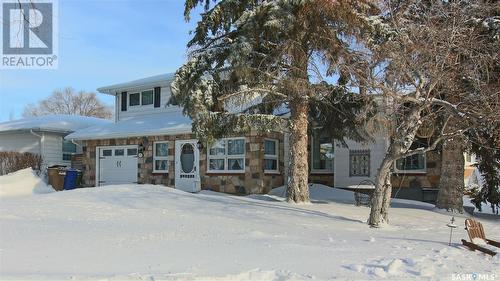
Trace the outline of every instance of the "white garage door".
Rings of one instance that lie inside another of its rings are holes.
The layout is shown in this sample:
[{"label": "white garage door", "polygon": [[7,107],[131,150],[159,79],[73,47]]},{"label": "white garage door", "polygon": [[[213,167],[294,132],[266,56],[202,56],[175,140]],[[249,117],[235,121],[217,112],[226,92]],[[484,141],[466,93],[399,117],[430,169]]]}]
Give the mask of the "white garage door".
[{"label": "white garage door", "polygon": [[137,174],[138,170],[137,165],[137,155],[138,149],[136,145],[131,145],[127,146],[113,146],[99,147],[99,167],[98,186],[116,184],[137,183]]}]

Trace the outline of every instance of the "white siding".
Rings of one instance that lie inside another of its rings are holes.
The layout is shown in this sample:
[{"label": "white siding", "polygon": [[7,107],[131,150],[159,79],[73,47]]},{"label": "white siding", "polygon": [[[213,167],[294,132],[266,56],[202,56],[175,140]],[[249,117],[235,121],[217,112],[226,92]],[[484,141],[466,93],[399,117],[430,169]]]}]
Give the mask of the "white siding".
[{"label": "white siding", "polygon": [[34,136],[28,132],[21,133],[12,133],[0,134],[0,151],[9,151],[28,152],[38,154],[40,154],[40,141],[39,137]]},{"label": "white siding", "polygon": [[62,151],[63,141],[63,136],[58,134],[43,133],[42,144],[42,148],[45,165],[49,166],[57,164],[64,165],[70,165],[70,161],[63,161],[63,155]]},{"label": "white siding", "polygon": [[[182,111],[182,108],[177,106],[166,106],[171,96],[170,91],[170,87],[161,87],[161,100],[160,107],[155,108],[154,105],[141,106],[129,107],[129,98],[127,98],[127,111],[121,111],[121,94],[117,93],[116,103],[117,113],[116,121],[127,119],[133,117],[141,116],[152,115],[168,112],[178,112]],[[150,90],[153,88],[149,87],[150,88],[141,88],[131,89],[127,90],[127,94],[138,92],[145,90]]]},{"label": "white siding", "polygon": [[[374,181],[381,162],[382,162],[386,149],[386,139],[378,137],[374,143],[363,144],[350,140],[346,140],[348,147],[335,146],[334,174],[334,183],[336,187],[345,187],[353,185],[357,185],[364,180],[369,180]],[[359,150],[362,149],[370,149],[370,177],[365,177],[355,176],[351,177],[349,171],[350,165],[349,150]]]}]

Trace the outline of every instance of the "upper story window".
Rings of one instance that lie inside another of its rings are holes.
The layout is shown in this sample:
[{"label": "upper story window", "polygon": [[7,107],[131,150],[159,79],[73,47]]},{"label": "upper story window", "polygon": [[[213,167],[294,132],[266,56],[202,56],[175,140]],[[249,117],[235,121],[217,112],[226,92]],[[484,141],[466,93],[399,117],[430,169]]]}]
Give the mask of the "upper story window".
[{"label": "upper story window", "polygon": [[334,166],[334,146],[332,140],[327,136],[320,134],[319,130],[314,130],[311,142],[311,170],[314,172],[322,172],[329,173],[333,172]]},{"label": "upper story window", "polygon": [[67,140],[63,140],[62,149],[63,155],[63,160],[66,161],[71,161],[71,159],[72,155],[76,153],[77,149],[75,144],[72,142]]},{"label": "upper story window", "polygon": [[129,105],[130,107],[137,106],[141,106],[152,105],[154,101],[154,95],[153,90],[144,90],[146,91],[131,93],[129,95]]},{"label": "upper story window", "polygon": [[208,172],[244,172],[245,166],[245,138],[228,138],[219,140],[208,150]]},{"label": "upper story window", "polygon": [[278,172],[278,167],[279,144],[278,140],[270,139],[265,139],[264,144],[264,154],[265,164],[264,171],[267,172]]}]

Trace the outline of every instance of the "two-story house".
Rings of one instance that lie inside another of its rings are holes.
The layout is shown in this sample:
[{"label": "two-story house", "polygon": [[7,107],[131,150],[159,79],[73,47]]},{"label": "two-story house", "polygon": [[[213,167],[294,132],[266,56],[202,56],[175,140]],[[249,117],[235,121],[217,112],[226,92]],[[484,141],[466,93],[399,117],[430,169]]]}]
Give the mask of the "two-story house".
[{"label": "two-story house", "polygon": [[[287,132],[273,132],[262,135],[256,132],[243,136],[236,136],[219,140],[209,147],[199,142],[191,131],[191,120],[182,114],[182,108],[168,105],[173,74],[165,74],[99,88],[98,91],[115,97],[115,123],[95,126],[80,130],[68,135],[65,139],[77,142],[83,147],[84,179],[86,185],[93,186],[128,183],[144,183],[161,184],[192,192],[207,189],[224,192],[244,194],[255,193],[267,193],[270,189],[283,185],[286,177],[289,157],[288,136]],[[387,138],[382,135],[376,138],[376,142],[365,144],[347,140],[348,147],[343,147],[314,130],[309,139],[310,167],[309,181],[344,188],[354,188],[361,184],[366,187],[374,180],[387,147]],[[425,155],[418,155],[398,161],[395,168],[394,186],[399,197],[429,201],[433,200],[439,180],[440,158],[439,154],[429,153]],[[426,198],[430,190],[434,192],[434,196]]]}]

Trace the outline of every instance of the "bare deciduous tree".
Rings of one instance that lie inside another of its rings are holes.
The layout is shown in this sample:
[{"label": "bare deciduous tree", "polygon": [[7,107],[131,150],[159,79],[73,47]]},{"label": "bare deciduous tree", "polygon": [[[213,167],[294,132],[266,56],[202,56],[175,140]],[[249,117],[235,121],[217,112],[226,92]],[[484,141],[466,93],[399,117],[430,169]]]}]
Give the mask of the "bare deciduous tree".
[{"label": "bare deciduous tree", "polygon": [[47,98],[38,102],[38,104],[29,104],[24,108],[23,117],[34,116],[38,116],[52,114],[63,114],[87,116],[108,119],[112,119],[112,112],[111,108],[102,103],[93,92],[87,92],[81,91],[77,92],[72,88],[68,87],[62,90],[56,90]]},{"label": "bare deciduous tree", "polygon": [[[391,173],[394,163],[398,159],[433,150],[444,141],[457,140],[466,132],[482,126],[486,123],[498,122],[498,90],[491,86],[491,81],[498,81],[498,64],[499,44],[498,40],[485,40],[483,28],[489,20],[489,15],[495,10],[491,3],[478,0],[469,1],[387,1],[384,6],[385,13],[379,17],[372,17],[367,19],[373,26],[374,33],[379,35],[377,39],[371,42],[373,63],[372,71],[364,83],[383,95],[389,109],[382,115],[386,120],[390,143],[378,172],[369,221],[370,225],[376,227],[388,221],[388,213],[392,192]],[[428,146],[413,149],[412,145],[418,134],[425,127],[434,127],[428,139]],[[461,208],[461,189],[448,190],[446,197],[453,198],[452,207]]]}]

